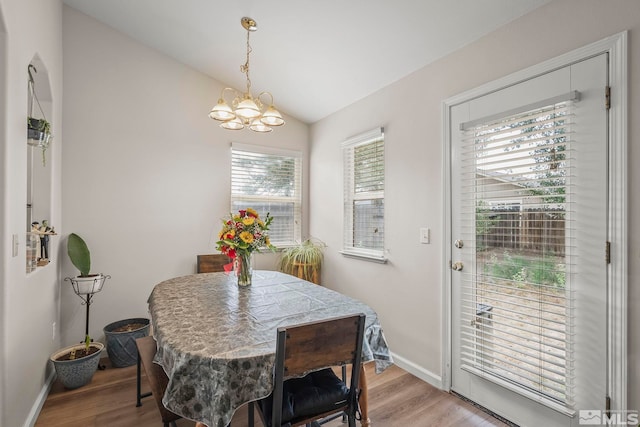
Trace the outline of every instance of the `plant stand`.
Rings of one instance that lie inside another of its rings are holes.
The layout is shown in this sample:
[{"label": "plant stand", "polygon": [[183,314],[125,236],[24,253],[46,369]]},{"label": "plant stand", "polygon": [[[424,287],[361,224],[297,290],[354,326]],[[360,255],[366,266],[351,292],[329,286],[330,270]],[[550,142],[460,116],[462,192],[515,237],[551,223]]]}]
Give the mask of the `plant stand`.
[{"label": "plant stand", "polygon": [[[101,291],[104,281],[112,276],[106,275],[98,275],[94,280],[94,285],[92,286],[90,291],[86,292],[83,290],[77,278],[72,278],[68,277],[63,280],[67,281],[67,280],[71,281],[74,291],[82,301],[82,304],[86,306],[85,331],[85,339],[89,334],[89,328],[90,308],[94,294]],[[98,364],[98,370],[104,370],[106,366]],[[98,284],[96,281],[102,281]]]}]

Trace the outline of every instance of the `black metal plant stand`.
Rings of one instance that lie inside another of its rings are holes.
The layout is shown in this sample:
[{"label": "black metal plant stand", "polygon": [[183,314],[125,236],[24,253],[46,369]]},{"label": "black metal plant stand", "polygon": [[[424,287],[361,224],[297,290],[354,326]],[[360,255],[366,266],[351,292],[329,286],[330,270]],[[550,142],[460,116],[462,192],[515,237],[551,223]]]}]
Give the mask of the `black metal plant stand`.
[{"label": "black metal plant stand", "polygon": [[[82,277],[66,278],[63,280],[72,282],[73,289],[76,294],[82,300],[82,304],[86,306],[85,331],[85,340],[89,333],[90,306],[91,306],[94,294],[100,292],[105,280],[111,278],[111,276],[99,274],[91,277],[86,278]],[[98,367],[99,370],[103,370],[107,367],[99,364]]]}]

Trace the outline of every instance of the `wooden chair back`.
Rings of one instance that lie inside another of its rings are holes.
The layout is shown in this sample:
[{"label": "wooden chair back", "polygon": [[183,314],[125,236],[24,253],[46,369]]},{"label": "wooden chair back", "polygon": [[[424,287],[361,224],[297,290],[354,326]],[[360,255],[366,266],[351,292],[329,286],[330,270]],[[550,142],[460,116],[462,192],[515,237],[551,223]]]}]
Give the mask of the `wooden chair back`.
[{"label": "wooden chair back", "polygon": [[278,329],[278,335],[279,343],[284,346],[283,373],[285,379],[300,376],[317,369],[333,366],[340,366],[353,363],[356,357],[356,345],[361,344],[362,340],[359,329],[360,315],[343,317]]},{"label": "wooden chair back", "polygon": [[349,389],[349,396],[343,405],[331,411],[314,415],[301,420],[294,420],[293,425],[301,425],[339,411],[345,411],[349,418],[349,425],[355,425],[355,412],[357,408],[357,393],[359,382],[361,358],[364,335],[365,314],[359,314],[293,326],[278,328],[276,360],[274,379],[272,426],[280,426],[283,388],[284,381],[289,378],[296,377],[327,367],[351,365],[351,377]]},{"label": "wooden chair back", "polygon": [[228,264],[232,261],[227,255],[221,254],[203,254],[201,255],[197,255],[197,273],[225,272],[224,266]]},{"label": "wooden chair back", "polygon": [[[182,417],[166,409],[162,403],[163,396],[168,384],[168,379],[163,369],[160,365],[153,363],[153,359],[156,353],[157,348],[155,339],[151,336],[146,336],[135,340],[138,353],[138,376],[140,375],[140,364],[144,369],[151,390],[151,394],[155,399],[164,427],[176,426],[175,421]],[[139,387],[140,377],[138,377],[138,405],[140,407],[140,392]]]}]

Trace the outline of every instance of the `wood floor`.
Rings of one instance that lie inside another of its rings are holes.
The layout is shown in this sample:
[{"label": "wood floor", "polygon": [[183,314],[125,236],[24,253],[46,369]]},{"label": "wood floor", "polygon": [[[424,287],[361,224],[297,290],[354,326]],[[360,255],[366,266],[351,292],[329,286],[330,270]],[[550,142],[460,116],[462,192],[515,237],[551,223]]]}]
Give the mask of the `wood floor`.
[{"label": "wood floor", "polygon": [[[115,427],[163,427],[154,399],[150,397],[142,400],[142,407],[136,407],[136,366],[124,368],[112,368],[107,358],[101,362],[107,366],[106,370],[96,372],[91,383],[76,390],[65,390],[59,382],[54,383],[36,423],[35,427]],[[367,364],[366,369],[369,386],[369,413],[372,427],[392,427],[507,426],[498,420],[456,397],[433,387],[395,366],[376,376],[372,364]],[[246,406],[239,409],[232,420],[231,427],[247,427],[247,411]],[[177,427],[191,427],[196,423],[186,420],[178,420]],[[344,426],[339,419],[324,425],[333,427]],[[143,392],[149,389],[143,376]],[[262,427],[257,414],[255,427]]]}]

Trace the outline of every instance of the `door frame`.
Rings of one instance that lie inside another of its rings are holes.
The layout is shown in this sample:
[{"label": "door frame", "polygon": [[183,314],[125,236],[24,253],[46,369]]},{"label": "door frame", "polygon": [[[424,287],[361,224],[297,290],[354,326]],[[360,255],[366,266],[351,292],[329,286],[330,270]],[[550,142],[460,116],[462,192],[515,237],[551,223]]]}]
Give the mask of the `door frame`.
[{"label": "door frame", "polygon": [[[452,238],[451,215],[452,210],[451,151],[451,108],[454,106],[594,56],[604,53],[609,53],[609,83],[611,90],[611,105],[608,122],[609,149],[608,174],[609,178],[608,197],[608,239],[611,243],[611,262],[608,267],[607,274],[610,286],[607,294],[609,303],[608,312],[607,387],[611,403],[611,410],[627,411],[627,302],[628,272],[627,261],[628,247],[627,230],[628,178],[626,158],[628,149],[627,102],[628,85],[627,44],[628,33],[624,31],[596,42],[449,98],[443,101],[443,180],[445,187],[443,202],[443,250],[445,262],[442,284],[442,389],[451,391],[452,361],[452,326],[451,270]],[[603,395],[602,400],[604,409],[605,399]]]}]

